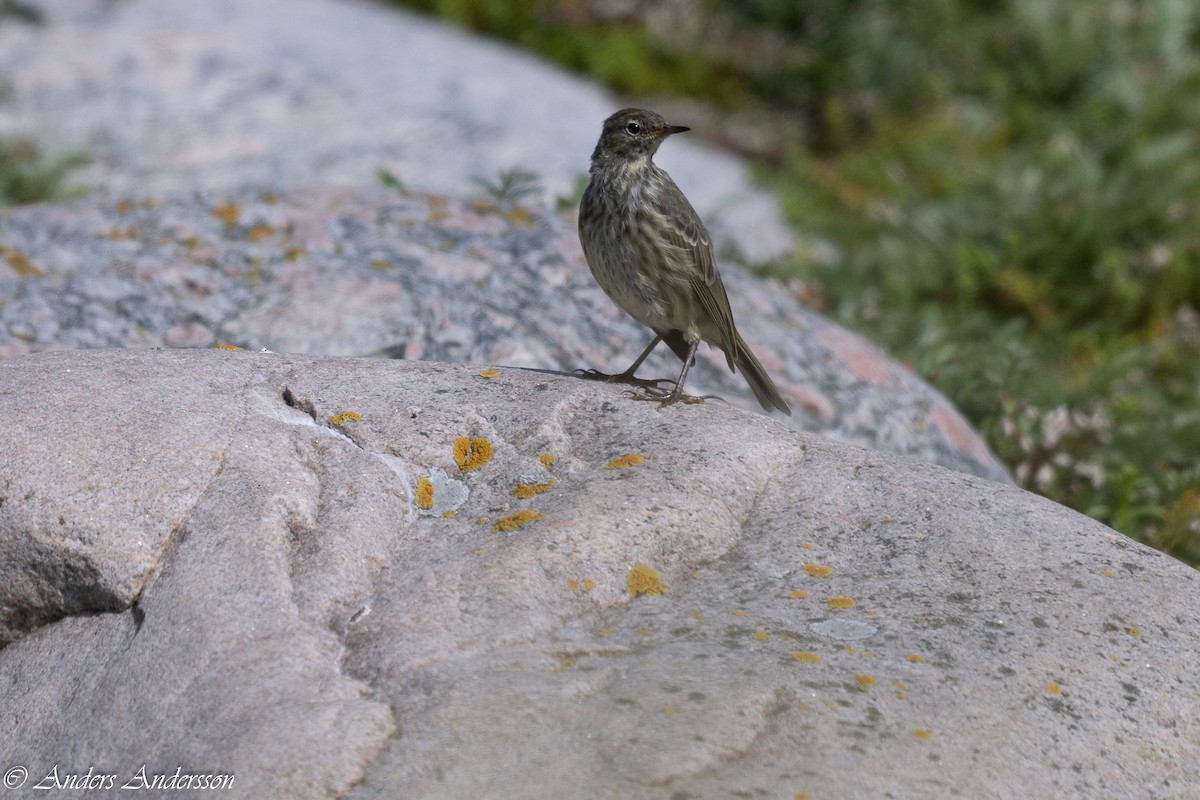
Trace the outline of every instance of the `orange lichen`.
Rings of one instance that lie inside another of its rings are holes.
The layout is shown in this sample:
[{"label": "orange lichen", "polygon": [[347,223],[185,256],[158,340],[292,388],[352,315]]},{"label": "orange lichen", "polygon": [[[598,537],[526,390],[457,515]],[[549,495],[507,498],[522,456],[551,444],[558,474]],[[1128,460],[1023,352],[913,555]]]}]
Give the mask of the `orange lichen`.
[{"label": "orange lichen", "polygon": [[613,469],[620,469],[638,465],[646,460],[643,456],[635,454],[626,454],[626,455],[615,458],[606,464],[606,468]]},{"label": "orange lichen", "polygon": [[448,519],[456,517],[456,510],[448,510],[441,515],[442,518],[446,518]]},{"label": "orange lichen", "polygon": [[418,480],[414,497],[414,504],[421,509],[428,510],[432,508],[433,502],[434,487],[428,477],[422,477]]},{"label": "orange lichen", "polygon": [[499,376],[501,372],[494,370],[486,370],[480,372],[478,376],[488,379],[494,378]]},{"label": "orange lichen", "polygon": [[919,654],[910,654],[906,656],[907,660],[913,663],[927,663],[927,659]]},{"label": "orange lichen", "polygon": [[803,663],[816,663],[821,660],[820,655],[814,652],[800,651],[794,653],[794,659]]},{"label": "orange lichen", "polygon": [[659,573],[653,569],[643,564],[637,564],[632,567],[627,576],[627,584],[629,595],[636,597],[644,594],[651,595],[661,595],[666,593],[667,589]]},{"label": "orange lichen", "polygon": [[477,470],[493,458],[494,450],[492,444],[485,438],[479,438],[457,437],[454,443],[453,450],[455,460],[462,472],[469,472]]},{"label": "orange lichen", "polygon": [[513,491],[513,495],[520,499],[528,499],[548,491],[554,486],[555,481],[552,479],[543,483],[532,484],[520,483]]},{"label": "orange lichen", "polygon": [[545,469],[549,470],[556,464],[557,460],[556,456],[548,452],[543,452],[537,457],[539,462]]},{"label": "orange lichen", "polygon": [[810,562],[803,565],[803,569],[808,575],[816,577],[828,577],[832,572],[832,567],[825,566]]},{"label": "orange lichen", "polygon": [[416,491],[413,495],[413,504],[420,509],[430,510],[433,506],[433,485],[427,477],[424,477],[416,482]]},{"label": "orange lichen", "polygon": [[260,223],[251,227],[247,232],[247,238],[253,242],[257,242],[274,235],[276,231],[271,225]]},{"label": "orange lichen", "polygon": [[833,597],[828,599],[828,604],[831,608],[844,609],[853,607],[857,604],[852,598],[846,597]]},{"label": "orange lichen", "polygon": [[349,421],[359,421],[363,418],[359,413],[348,410],[329,416],[328,421],[335,426],[339,426]]},{"label": "orange lichen", "polygon": [[136,226],[131,226],[125,229],[117,228],[112,229],[107,233],[107,238],[112,241],[123,241],[136,239],[141,236],[141,230]]},{"label": "orange lichen", "polygon": [[231,203],[222,203],[214,208],[211,213],[214,218],[228,225],[236,224],[240,216],[241,210],[237,204]]},{"label": "orange lichen", "polygon": [[238,346],[230,344],[220,344],[218,345],[214,345],[211,349],[217,350],[232,351],[237,351],[243,349]]},{"label": "orange lichen", "polygon": [[928,729],[923,729],[917,728],[912,730],[912,735],[918,739],[927,740],[931,738],[932,734]]},{"label": "orange lichen", "polygon": [[45,273],[33,264],[29,257],[22,252],[14,248],[10,247],[0,246],[0,257],[2,257],[7,261],[18,277],[42,277]]},{"label": "orange lichen", "polygon": [[533,521],[543,519],[544,515],[538,512],[530,510],[523,510],[499,519],[492,527],[493,532],[510,532],[516,530]]},{"label": "orange lichen", "polygon": [[866,674],[859,674],[854,677],[859,689],[862,691],[868,691],[869,688],[877,684],[877,680],[873,676]]},{"label": "orange lichen", "polygon": [[810,551],[814,549],[814,544],[810,542],[804,542],[801,546],[806,549]]},{"label": "orange lichen", "polygon": [[788,596],[789,599],[806,599],[809,595],[807,591],[799,590],[795,590],[790,592]]}]

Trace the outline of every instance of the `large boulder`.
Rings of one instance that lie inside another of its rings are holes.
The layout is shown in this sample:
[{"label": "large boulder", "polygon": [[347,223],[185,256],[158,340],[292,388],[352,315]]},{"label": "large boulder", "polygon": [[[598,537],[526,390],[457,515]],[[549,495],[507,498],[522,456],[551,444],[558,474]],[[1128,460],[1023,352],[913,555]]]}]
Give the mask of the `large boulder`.
[{"label": "large boulder", "polygon": [[664,408],[628,399],[619,388],[517,369],[373,359],[334,359],[246,352],[125,350],[45,352],[0,361],[0,637],[0,746],[9,787],[111,778],[111,794],[159,775],[174,783],[235,777],[230,797],[347,798],[1066,797],[1193,798],[1200,783],[1200,671],[1200,574],[1089,519],[1013,487],[811,435],[719,402]]}]

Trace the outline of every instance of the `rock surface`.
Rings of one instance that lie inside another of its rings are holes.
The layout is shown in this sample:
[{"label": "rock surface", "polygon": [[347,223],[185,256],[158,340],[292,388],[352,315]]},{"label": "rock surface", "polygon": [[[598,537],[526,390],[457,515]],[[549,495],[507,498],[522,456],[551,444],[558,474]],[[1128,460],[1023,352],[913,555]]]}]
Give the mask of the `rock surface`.
[{"label": "rock surface", "polygon": [[[483,363],[566,371],[587,367],[615,373],[624,370],[650,338],[648,330],[619,311],[595,284],[583,260],[573,218],[542,208],[511,207],[425,195],[344,190],[278,195],[247,191],[150,200],[98,201],[20,208],[0,216],[0,357],[50,349],[105,347],[206,347],[220,342],[284,352],[330,355],[383,355],[412,359]],[[876,449],[904,454],[1001,481],[1008,480],[1003,467],[947,400],[869,343],[809,310],[777,284],[761,282],[726,263],[722,268],[739,327],[795,409],[788,423]],[[687,384],[692,392],[716,394],[746,408],[758,409],[741,376],[730,373],[719,351],[704,348]],[[680,362],[663,346],[642,370],[642,375],[677,377]]]},{"label": "rock surface", "polygon": [[[585,174],[603,119],[622,105],[592,83],[514,49],[384,5],[323,0],[125,0],[115,3],[81,3],[76,0],[34,0],[45,25],[0,24],[0,76],[12,93],[0,107],[0,133],[33,136],[53,147],[82,150],[93,158],[78,180],[88,188],[138,196],[247,186],[375,186],[377,169],[388,169],[411,187],[462,194],[473,178],[494,179],[500,171],[519,167],[539,173],[550,196],[571,194],[577,179]],[[719,241],[734,246],[752,260],[767,260],[791,250],[794,240],[771,197],[750,185],[744,165],[736,158],[680,136],[658,159],[685,190]]]},{"label": "rock surface", "polygon": [[617,388],[510,368],[217,351],[90,350],[0,359],[0,597],[0,754],[29,771],[25,790],[48,775],[113,774],[118,787],[137,772],[236,775],[230,797],[475,798],[942,797],[1190,798],[1200,784],[1200,671],[1200,574],[1085,517],[1008,486],[805,434],[721,403],[659,409],[627,400]]}]

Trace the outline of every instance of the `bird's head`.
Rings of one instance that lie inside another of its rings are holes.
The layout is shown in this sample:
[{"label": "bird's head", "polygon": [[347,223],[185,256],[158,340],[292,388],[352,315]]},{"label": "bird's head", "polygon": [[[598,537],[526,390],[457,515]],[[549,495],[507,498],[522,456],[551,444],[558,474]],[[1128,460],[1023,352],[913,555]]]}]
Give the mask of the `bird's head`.
[{"label": "bird's head", "polygon": [[668,124],[662,116],[652,111],[630,108],[616,112],[605,120],[600,138],[592,157],[593,162],[612,160],[624,162],[649,162],[666,136],[691,130],[687,127]]}]

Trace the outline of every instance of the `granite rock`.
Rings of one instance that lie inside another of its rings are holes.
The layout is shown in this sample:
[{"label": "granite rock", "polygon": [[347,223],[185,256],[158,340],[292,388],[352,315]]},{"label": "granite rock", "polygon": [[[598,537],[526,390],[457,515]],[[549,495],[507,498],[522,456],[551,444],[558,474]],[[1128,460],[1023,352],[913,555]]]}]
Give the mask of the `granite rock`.
[{"label": "granite rock", "polygon": [[[0,630],[0,753],[35,781],[95,771],[127,783],[143,765],[148,774],[235,775],[230,797],[481,798],[879,797],[1193,797],[1200,782],[1200,674],[1190,665],[1200,646],[1200,578],[1194,570],[1069,510],[1006,485],[812,435],[718,402],[656,409],[609,386],[524,370],[375,359],[337,359],[244,352],[119,350],[48,352],[0,360]],[[460,487],[439,515],[422,513],[442,489]]]}]

